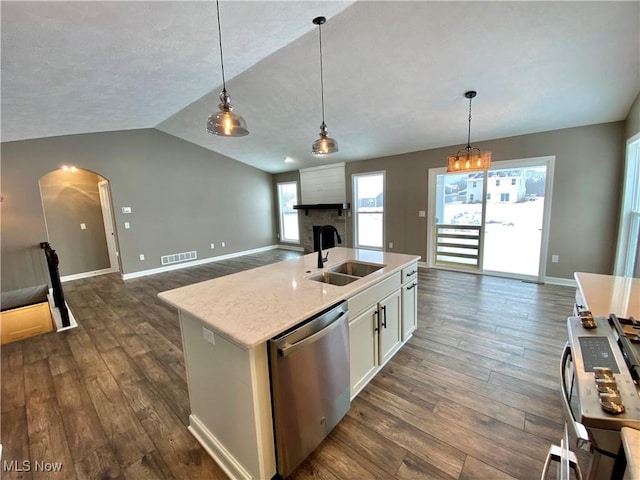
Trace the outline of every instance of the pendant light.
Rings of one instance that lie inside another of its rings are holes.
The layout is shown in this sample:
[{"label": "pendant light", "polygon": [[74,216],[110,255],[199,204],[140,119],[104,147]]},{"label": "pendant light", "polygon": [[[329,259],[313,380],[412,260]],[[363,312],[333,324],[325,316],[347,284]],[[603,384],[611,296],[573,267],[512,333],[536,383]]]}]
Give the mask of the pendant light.
[{"label": "pendant light", "polygon": [[318,26],[319,35],[320,57],[320,68],[321,90],[322,118],[322,122],[320,126],[320,137],[312,145],[312,154],[317,155],[323,155],[338,152],[338,144],[335,139],[328,137],[327,127],[325,123],[324,106],[323,74],[322,51],[322,45],[321,26],[326,22],[326,18],[322,16],[313,19],[313,23]]},{"label": "pendant light", "polygon": [[207,132],[219,136],[234,137],[245,136],[249,133],[247,129],[246,121],[243,117],[232,112],[233,108],[230,102],[230,97],[226,90],[226,86],[224,70],[219,8],[219,1],[216,0],[217,22],[218,26],[219,42],[221,64],[223,85],[223,89],[219,97],[221,102],[217,107],[221,110],[213,114],[208,118],[207,125]]},{"label": "pendant light", "polygon": [[473,98],[477,95],[477,91],[467,91],[464,96],[469,99],[468,136],[467,146],[459,151],[454,155],[447,156],[448,164],[447,172],[461,172],[485,170],[489,169],[491,162],[491,152],[482,152],[477,148],[471,148],[470,143],[471,117],[471,103]]}]

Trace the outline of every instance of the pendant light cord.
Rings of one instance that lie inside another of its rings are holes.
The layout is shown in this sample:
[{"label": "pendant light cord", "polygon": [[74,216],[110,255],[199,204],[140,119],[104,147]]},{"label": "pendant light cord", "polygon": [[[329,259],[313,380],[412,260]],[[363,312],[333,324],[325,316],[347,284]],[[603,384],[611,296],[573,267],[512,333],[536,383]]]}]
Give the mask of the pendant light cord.
[{"label": "pendant light cord", "polygon": [[468,140],[466,149],[469,151],[471,150],[470,141],[471,121],[471,104],[473,96],[472,98],[469,98],[469,108],[468,127]]},{"label": "pendant light cord", "polygon": [[325,123],[324,100],[323,76],[322,43],[321,24],[318,25],[319,31],[319,42],[320,60],[321,82],[321,96],[322,116],[322,123]]},{"label": "pendant light cord", "polygon": [[219,37],[219,44],[220,52],[221,66],[223,85],[223,92],[227,93],[226,92],[226,87],[224,70],[223,55],[221,35],[220,15],[219,10],[219,0],[216,0],[217,21]]}]

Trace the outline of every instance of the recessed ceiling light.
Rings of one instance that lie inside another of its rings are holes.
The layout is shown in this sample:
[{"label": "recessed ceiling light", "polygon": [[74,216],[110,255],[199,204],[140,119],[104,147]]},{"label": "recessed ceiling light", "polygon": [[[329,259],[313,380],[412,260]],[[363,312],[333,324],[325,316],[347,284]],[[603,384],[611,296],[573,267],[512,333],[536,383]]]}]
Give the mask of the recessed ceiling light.
[{"label": "recessed ceiling light", "polygon": [[289,158],[288,156],[284,158],[285,163],[293,163],[294,161],[294,159],[290,157]]}]

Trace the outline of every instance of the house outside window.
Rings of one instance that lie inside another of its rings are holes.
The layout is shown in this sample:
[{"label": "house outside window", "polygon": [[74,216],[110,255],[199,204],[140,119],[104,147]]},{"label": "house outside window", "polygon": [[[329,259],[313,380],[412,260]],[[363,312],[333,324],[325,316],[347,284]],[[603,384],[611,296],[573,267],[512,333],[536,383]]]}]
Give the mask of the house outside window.
[{"label": "house outside window", "polygon": [[279,214],[280,240],[284,242],[299,243],[299,235],[298,212],[292,208],[297,202],[297,182],[277,183],[278,192]]},{"label": "house outside window", "polygon": [[496,186],[500,186],[500,179],[496,179]]},{"label": "house outside window", "polygon": [[516,185],[516,178],[512,178],[511,181],[511,185]]},{"label": "house outside window", "polygon": [[501,193],[501,202],[509,202],[509,197],[510,197],[509,193]]}]

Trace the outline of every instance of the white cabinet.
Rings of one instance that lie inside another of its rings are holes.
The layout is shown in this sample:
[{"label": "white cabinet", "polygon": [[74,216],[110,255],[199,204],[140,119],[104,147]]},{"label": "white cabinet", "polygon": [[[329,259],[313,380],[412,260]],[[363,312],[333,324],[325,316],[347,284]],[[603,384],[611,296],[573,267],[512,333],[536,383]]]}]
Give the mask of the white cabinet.
[{"label": "white cabinet", "polygon": [[351,397],[353,398],[368,382],[376,373],[378,364],[377,331],[377,318],[378,306],[371,307],[351,321],[349,325],[350,359]]},{"label": "white cabinet", "polygon": [[378,316],[377,314],[378,327],[379,365],[382,366],[392,357],[401,346],[401,292],[398,290],[382,301],[378,305]]},{"label": "white cabinet", "polygon": [[402,270],[402,334],[401,341],[406,342],[417,328],[417,262]]},{"label": "white cabinet", "polygon": [[349,323],[351,398],[354,398],[401,346],[401,274],[397,273],[348,300],[351,318]]}]

